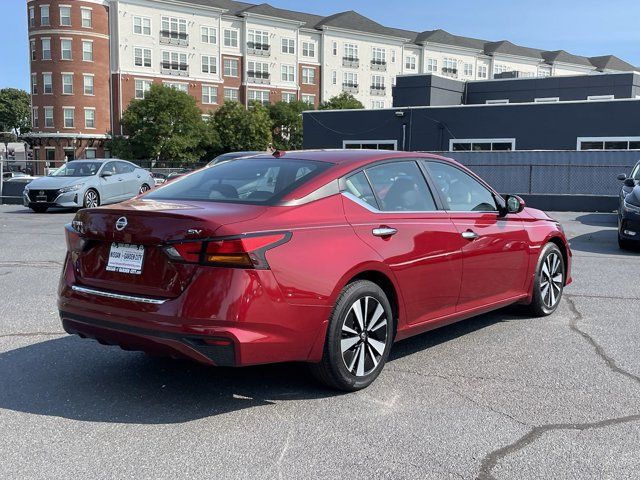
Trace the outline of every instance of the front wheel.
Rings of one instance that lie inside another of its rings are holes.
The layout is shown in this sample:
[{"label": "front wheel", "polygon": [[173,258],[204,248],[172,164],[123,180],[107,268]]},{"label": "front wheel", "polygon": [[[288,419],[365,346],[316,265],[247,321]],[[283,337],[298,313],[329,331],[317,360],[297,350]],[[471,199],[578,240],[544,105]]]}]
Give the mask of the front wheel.
[{"label": "front wheel", "polygon": [[629,240],[622,238],[620,234],[618,232],[618,244],[620,249],[625,250],[630,250],[633,248],[633,244]]},{"label": "front wheel", "polygon": [[552,243],[548,243],[542,250],[537,266],[533,288],[533,297],[532,302],[528,307],[529,313],[535,316],[539,317],[551,315],[557,308],[560,302],[565,284],[565,265],[562,253],[556,244]]},{"label": "front wheel", "polygon": [[84,197],[83,204],[84,208],[94,208],[100,206],[100,199],[98,194],[94,189],[90,189],[85,192]]},{"label": "front wheel", "polygon": [[150,186],[146,184],[143,184],[140,189],[139,192],[140,195],[145,193],[150,190]]},{"label": "front wheel", "polygon": [[393,342],[394,324],[391,306],[385,292],[377,285],[367,280],[360,280],[347,285],[339,296],[330,318],[322,361],[311,366],[311,370],[316,378],[329,387],[345,391],[356,391],[367,387],[378,377],[386,362]]}]

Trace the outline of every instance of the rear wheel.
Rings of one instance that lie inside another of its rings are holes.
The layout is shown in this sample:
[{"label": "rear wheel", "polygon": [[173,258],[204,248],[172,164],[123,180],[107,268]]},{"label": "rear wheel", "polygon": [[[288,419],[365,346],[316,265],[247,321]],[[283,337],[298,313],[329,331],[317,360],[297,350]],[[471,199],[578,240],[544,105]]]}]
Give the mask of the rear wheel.
[{"label": "rear wheel", "polygon": [[30,209],[36,213],[45,213],[48,209],[48,207],[44,206],[31,206]]},{"label": "rear wheel", "polygon": [[367,387],[377,378],[387,360],[393,341],[394,326],[391,306],[383,290],[377,285],[369,281],[359,280],[346,286],[339,296],[330,318],[322,361],[311,366],[312,372],[316,378],[329,387],[346,391],[355,391]]},{"label": "rear wheel", "polygon": [[527,307],[530,314],[539,317],[550,315],[557,309],[561,299],[566,279],[565,276],[565,265],[563,256],[558,246],[553,243],[548,243],[542,250],[537,266],[533,288],[533,298],[532,303]]},{"label": "rear wheel", "polygon": [[100,206],[100,198],[98,192],[92,189],[90,189],[85,192],[84,197],[83,204],[84,208],[94,208]]},{"label": "rear wheel", "polygon": [[150,186],[146,184],[143,184],[140,189],[139,192],[139,194],[143,194],[150,190]]}]

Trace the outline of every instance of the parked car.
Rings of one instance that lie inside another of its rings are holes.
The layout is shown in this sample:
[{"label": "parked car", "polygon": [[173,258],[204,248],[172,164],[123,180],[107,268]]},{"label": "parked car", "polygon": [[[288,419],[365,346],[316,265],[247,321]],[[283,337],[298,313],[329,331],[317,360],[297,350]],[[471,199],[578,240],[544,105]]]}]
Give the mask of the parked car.
[{"label": "parked car", "polygon": [[167,175],[161,173],[151,172],[150,173],[154,180],[155,186],[159,186],[166,182],[167,179]]},{"label": "parked car", "polygon": [[13,171],[8,171],[3,173],[2,177],[4,181],[7,181],[14,178],[19,178],[30,177],[30,176],[23,172]]},{"label": "parked car", "polygon": [[231,152],[220,155],[214,159],[210,162],[209,162],[207,166],[212,166],[221,162],[235,159],[245,157],[259,155],[263,155],[267,152],[261,151],[240,151],[238,152]]},{"label": "parked car", "polygon": [[129,199],[150,189],[154,184],[153,179],[147,171],[130,162],[116,159],[103,160],[75,160],[69,162],[49,176],[39,178],[29,183],[25,188],[23,195],[23,204],[39,214],[45,212],[49,207],[88,208],[96,207],[103,204],[115,203]]},{"label": "parked car", "polygon": [[624,182],[621,189],[619,198],[618,221],[618,241],[620,248],[627,249],[640,245],[640,161],[633,168],[630,175],[622,174],[618,175],[618,179]]},{"label": "parked car", "polygon": [[515,303],[525,304],[533,317],[552,314],[558,306],[565,286],[571,282],[571,252],[560,224],[541,211],[526,207],[518,196],[502,196],[467,169],[452,160],[428,154],[366,150],[338,150],[282,153],[238,159],[203,169],[138,198],[115,206],[81,210],[65,231],[69,250],[60,282],[58,306],[65,331],[124,348],[191,359],[210,365],[238,366],[295,361],[309,362],[314,375],[330,387],[350,391],[367,387],[380,374],[394,341]]}]

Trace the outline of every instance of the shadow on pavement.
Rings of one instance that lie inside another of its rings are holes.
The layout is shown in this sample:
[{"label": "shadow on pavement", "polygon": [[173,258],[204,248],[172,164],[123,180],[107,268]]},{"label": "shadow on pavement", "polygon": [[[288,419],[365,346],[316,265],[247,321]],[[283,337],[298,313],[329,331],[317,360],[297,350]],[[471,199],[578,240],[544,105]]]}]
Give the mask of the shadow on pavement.
[{"label": "shadow on pavement", "polygon": [[21,214],[32,215],[40,217],[43,217],[47,215],[64,214],[75,213],[79,209],[65,208],[52,208],[48,209],[46,213],[37,213],[33,211],[26,207],[16,205],[16,210],[8,210],[2,213],[13,214]]},{"label": "shadow on pavement", "polygon": [[[93,341],[81,340],[75,337],[63,337],[0,353],[0,408],[40,415],[53,416],[83,421],[146,424],[168,424],[185,422],[244,409],[269,405],[276,401],[316,399],[339,395],[341,393],[325,389],[314,381],[304,364],[280,364],[237,369],[208,367],[184,361],[150,358],[140,353],[123,352],[114,347],[104,347]],[[475,318],[400,342],[392,350],[390,361],[397,361],[407,356],[505,320],[511,320],[519,317],[506,310]]]},{"label": "shadow on pavement", "polygon": [[617,230],[613,229],[606,229],[580,235],[571,239],[570,244],[572,251],[577,252],[593,253],[620,256],[621,257],[637,257],[639,250],[623,250],[619,248],[617,241]]},{"label": "shadow on pavement", "polygon": [[617,215],[614,213],[589,213],[577,217],[576,220],[584,225],[592,226],[607,227],[617,228]]}]

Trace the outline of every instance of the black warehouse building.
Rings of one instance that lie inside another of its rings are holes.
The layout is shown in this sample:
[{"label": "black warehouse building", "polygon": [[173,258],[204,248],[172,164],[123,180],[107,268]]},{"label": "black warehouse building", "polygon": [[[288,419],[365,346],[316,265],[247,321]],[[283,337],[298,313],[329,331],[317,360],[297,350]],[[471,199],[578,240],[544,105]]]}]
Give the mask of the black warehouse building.
[{"label": "black warehouse building", "polygon": [[371,148],[422,151],[501,151],[528,150],[640,150],[640,73],[622,73],[544,78],[501,78],[492,80],[464,82],[432,75],[411,75],[398,77],[393,91],[394,105],[392,109],[370,110],[316,111],[304,112],[304,148]]}]

